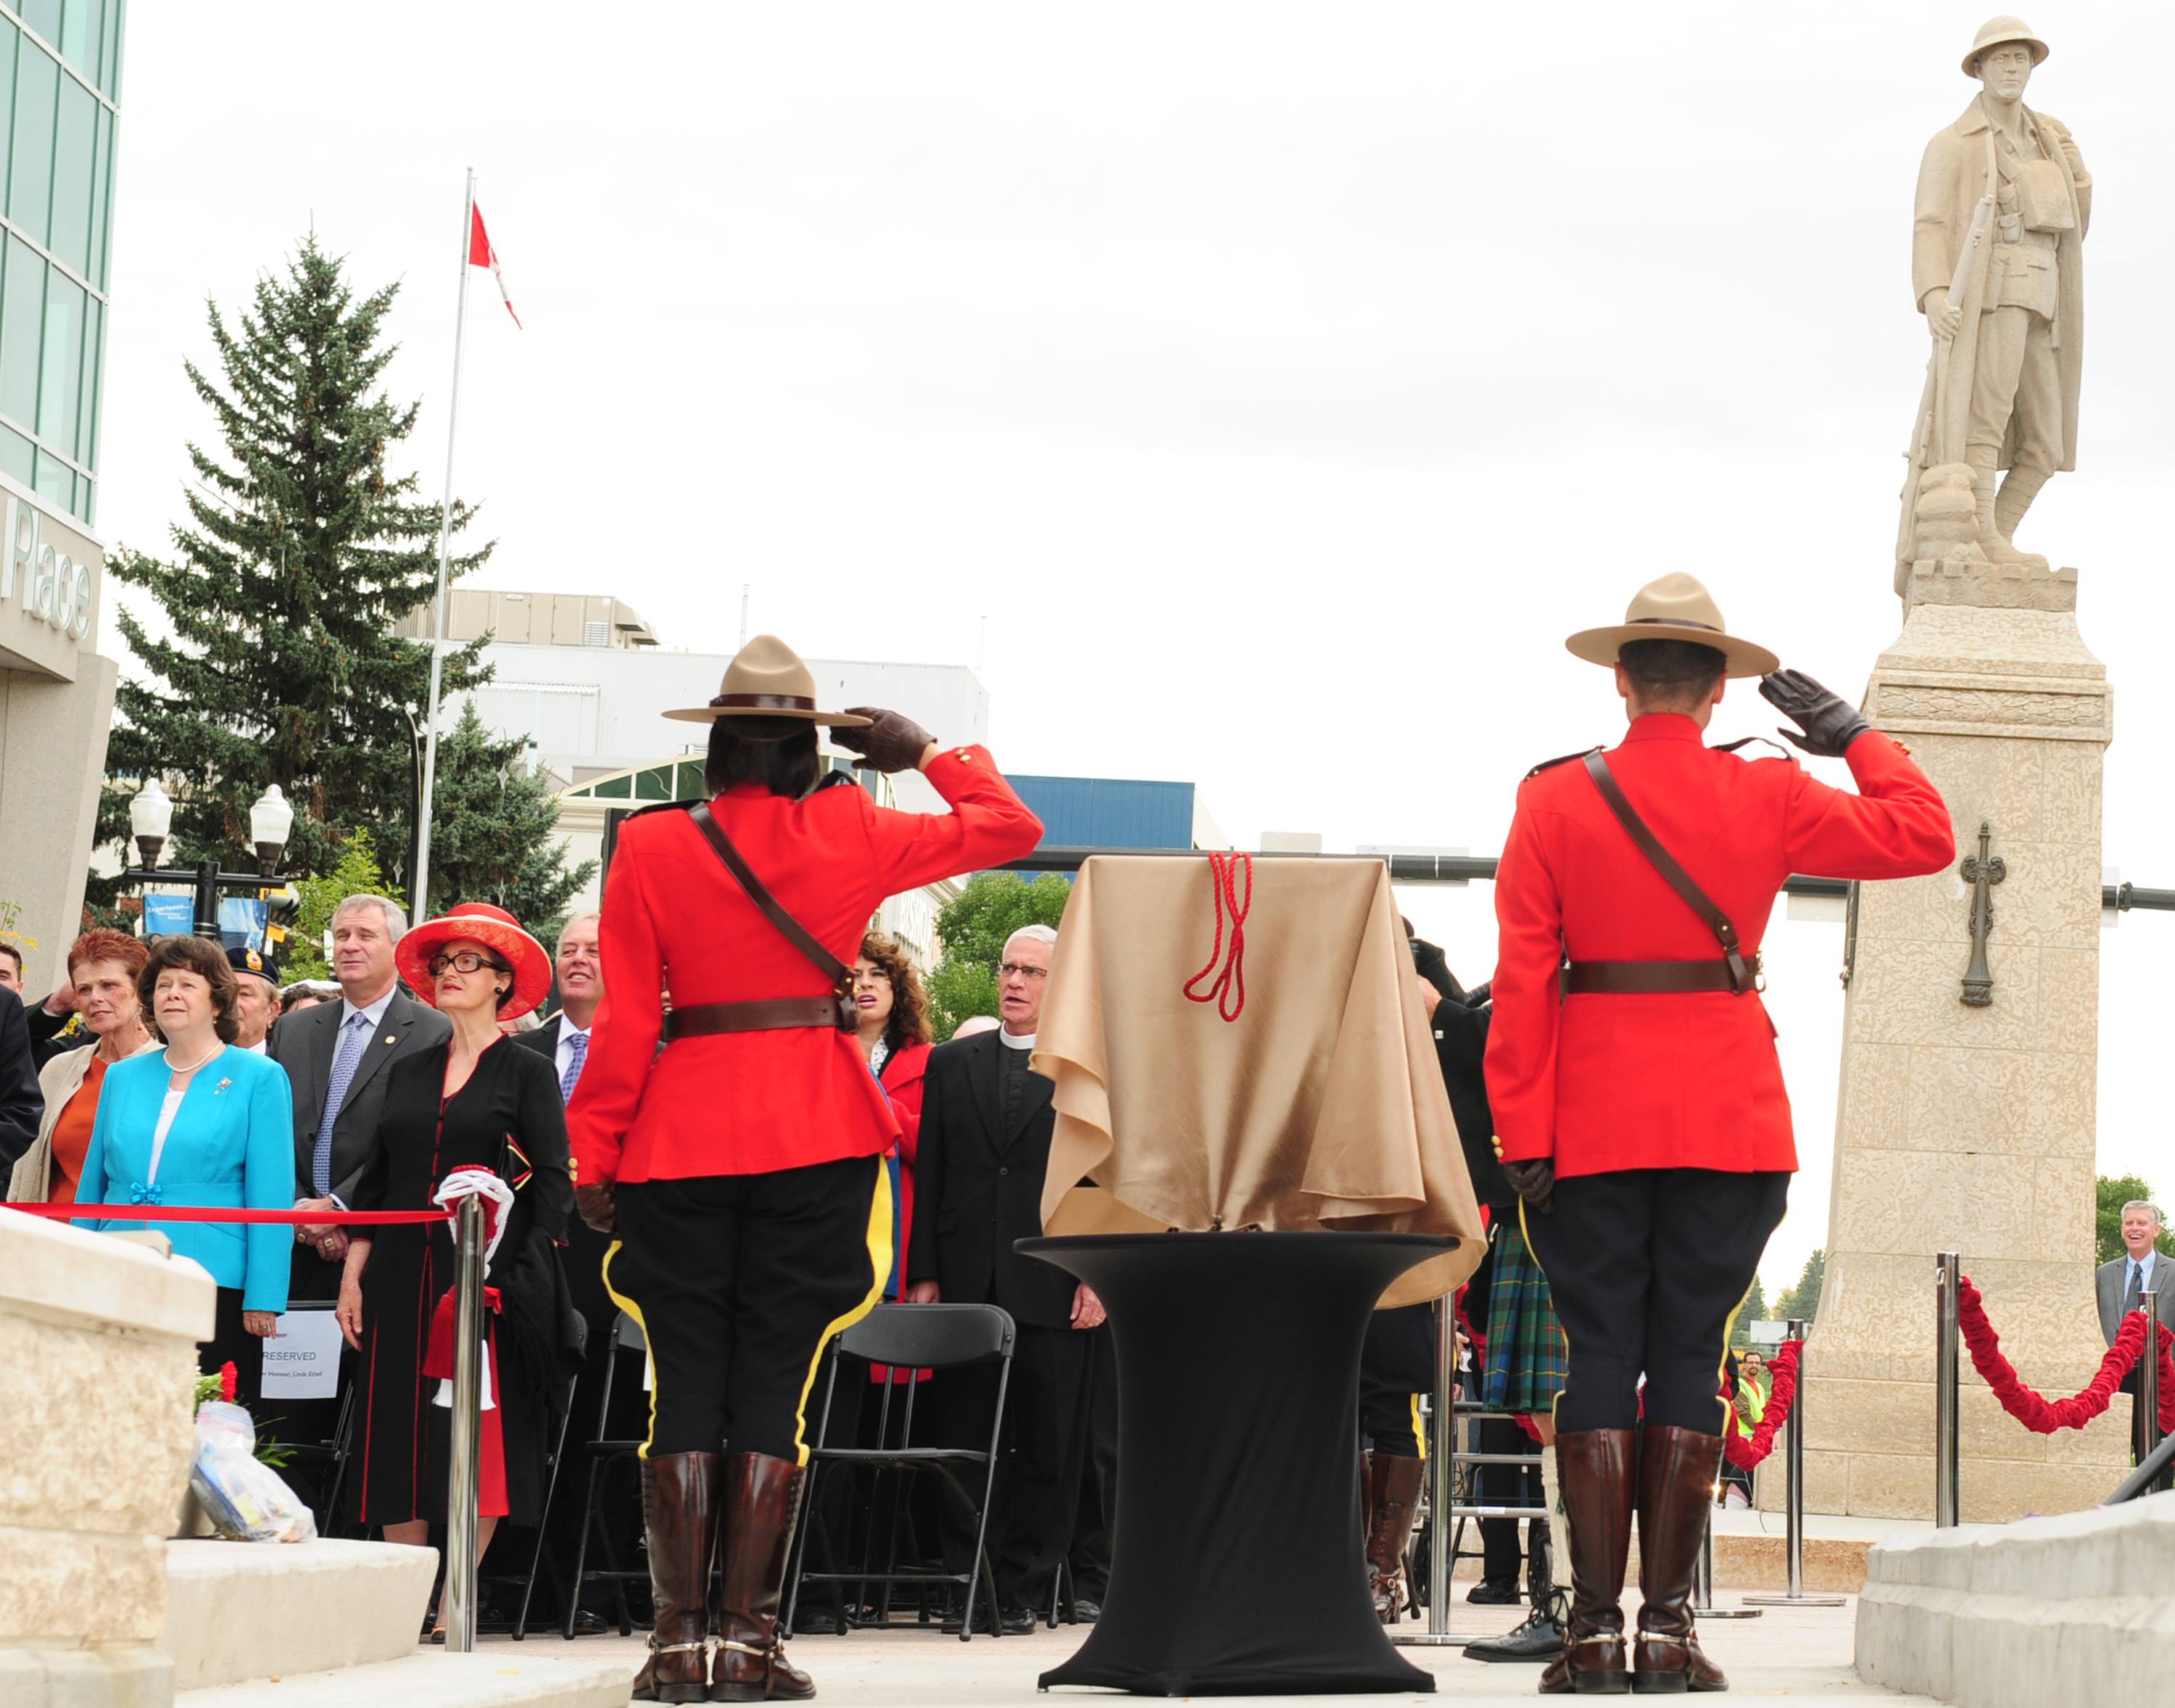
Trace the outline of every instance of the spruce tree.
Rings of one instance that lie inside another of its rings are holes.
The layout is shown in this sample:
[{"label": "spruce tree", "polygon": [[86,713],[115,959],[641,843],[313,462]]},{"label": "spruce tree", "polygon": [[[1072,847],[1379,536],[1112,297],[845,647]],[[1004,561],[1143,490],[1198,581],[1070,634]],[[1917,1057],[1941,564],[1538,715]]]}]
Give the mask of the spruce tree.
[{"label": "spruce tree", "polygon": [[339,902],[354,894],[379,894],[404,908],[405,895],[388,882],[377,859],[373,839],[368,829],[357,827],[339,838],[339,857],[327,873],[296,882],[298,905],[280,960],[284,979],[329,979],[334,975],[328,957],[325,940]]},{"label": "spruce tree", "polygon": [[442,912],[458,902],[485,902],[503,908],[547,944],[554,941],[572,899],[596,871],[595,860],[567,870],[565,846],[553,839],[557,812],[550,780],[520,763],[525,744],[521,739],[493,740],[470,700],[464,704],[456,724],[440,735],[435,783],[430,881],[433,912]]},{"label": "spruce tree", "polygon": [[[109,563],[114,577],[149,594],[165,616],[158,633],[117,606],[117,626],[144,675],[121,680],[108,759],[114,778],[160,777],[176,803],[171,858],[227,857],[248,846],[247,807],[268,783],[278,783],[297,810],[285,870],[299,876],[328,870],[337,858],[333,827],[371,828],[391,881],[405,883],[410,859],[415,732],[425,721],[429,644],[392,636],[391,625],[433,598],[440,505],[418,501],[416,475],[388,474],[387,458],[414,431],[420,404],[394,404],[379,383],[398,347],[387,340],[387,319],[399,286],[387,284],[357,301],[338,258],[308,237],[279,274],[259,277],[251,309],[231,328],[215,301],[207,303],[219,373],[184,364],[189,380],[213,417],[224,450],[187,445],[194,479],[183,491],[188,520],[171,529],[171,557],[120,550]],[[109,787],[100,808],[100,835],[125,843],[129,786]],[[477,644],[447,652],[447,692],[482,680]],[[489,544],[452,557],[450,575],[465,576],[489,556]],[[458,500],[452,512],[456,538],[475,512]]]}]

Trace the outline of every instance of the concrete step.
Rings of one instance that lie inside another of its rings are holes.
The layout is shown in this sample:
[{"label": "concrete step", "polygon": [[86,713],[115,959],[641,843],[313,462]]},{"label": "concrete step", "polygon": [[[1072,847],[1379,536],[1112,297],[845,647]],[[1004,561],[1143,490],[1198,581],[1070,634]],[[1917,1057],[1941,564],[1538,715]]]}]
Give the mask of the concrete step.
[{"label": "concrete step", "polygon": [[[290,1708],[300,1703],[312,1708],[626,1708],[633,1669],[616,1661],[545,1658],[497,1647],[467,1655],[414,1651],[404,1658],[326,1672],[264,1678],[184,1691],[174,1697],[175,1708]],[[232,1622],[258,1627],[259,1620],[236,1619]]]},{"label": "concrete step", "polygon": [[2163,1702],[2175,1672],[2175,1600],[2166,1589],[2175,1579],[2175,1496],[2159,1495],[2093,1511],[1937,1532],[1875,1548],[1857,1613],[1856,1664],[1860,1677],[1899,1689],[1916,1690],[1967,1708],[2037,1708],[2053,1703]]},{"label": "concrete step", "polygon": [[295,1544],[247,1543],[192,1538],[166,1544],[167,1607],[160,1646],[175,1659],[175,1689],[193,1691],[272,1674],[317,1673],[412,1656],[437,1570],[436,1550],[374,1543],[322,1540]]}]

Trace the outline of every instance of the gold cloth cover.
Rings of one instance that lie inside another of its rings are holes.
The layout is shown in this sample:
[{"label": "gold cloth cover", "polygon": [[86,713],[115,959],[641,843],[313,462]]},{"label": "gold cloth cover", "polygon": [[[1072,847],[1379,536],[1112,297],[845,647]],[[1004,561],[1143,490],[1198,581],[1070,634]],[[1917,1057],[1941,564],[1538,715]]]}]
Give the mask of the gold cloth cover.
[{"label": "gold cloth cover", "polygon": [[1245,1006],[1234,1022],[1182,994],[1210,952],[1216,921],[1209,862],[1200,856],[1092,858],[1083,865],[1060,934],[1031,1065],[1055,1083],[1055,1123],[1042,1202],[1046,1231],[1053,1234],[1247,1228],[1434,1233],[1460,1237],[1461,1248],[1408,1272],[1383,1298],[1384,1307],[1414,1303],[1451,1291],[1477,1265],[1484,1249],[1481,1223],[1385,865],[1367,859],[1256,859],[1245,935]]}]

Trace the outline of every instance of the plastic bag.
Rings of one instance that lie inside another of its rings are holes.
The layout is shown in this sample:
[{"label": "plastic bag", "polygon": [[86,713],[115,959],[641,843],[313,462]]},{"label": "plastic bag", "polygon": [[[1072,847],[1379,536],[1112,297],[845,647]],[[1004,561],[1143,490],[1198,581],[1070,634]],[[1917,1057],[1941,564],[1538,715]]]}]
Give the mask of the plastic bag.
[{"label": "plastic bag", "polygon": [[317,1539],[312,1512],[274,1469],[255,1458],[256,1432],[248,1412],[236,1405],[214,1400],[198,1407],[195,1419],[195,1454],[189,1483],[216,1533],[223,1537],[254,1542],[297,1542]]}]

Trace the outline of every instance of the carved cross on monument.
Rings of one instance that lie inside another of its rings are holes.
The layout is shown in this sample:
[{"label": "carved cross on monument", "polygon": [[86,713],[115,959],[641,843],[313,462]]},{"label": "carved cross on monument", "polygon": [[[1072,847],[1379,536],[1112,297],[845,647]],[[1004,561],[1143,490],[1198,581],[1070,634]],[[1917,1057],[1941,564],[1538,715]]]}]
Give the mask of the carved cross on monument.
[{"label": "carved cross on monument", "polygon": [[2004,859],[1990,853],[1990,821],[1982,821],[1977,855],[1966,855],[1960,868],[1960,876],[1973,887],[1969,926],[1972,946],[1971,961],[1962,978],[1961,1003],[1967,1006],[1981,1007],[1991,1006],[1993,979],[1988,960],[1987,941],[1993,926],[1993,914],[1989,888],[2004,881],[2006,873]]}]

